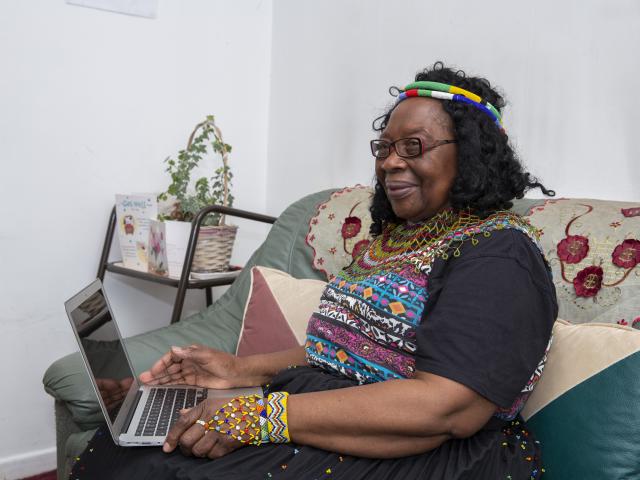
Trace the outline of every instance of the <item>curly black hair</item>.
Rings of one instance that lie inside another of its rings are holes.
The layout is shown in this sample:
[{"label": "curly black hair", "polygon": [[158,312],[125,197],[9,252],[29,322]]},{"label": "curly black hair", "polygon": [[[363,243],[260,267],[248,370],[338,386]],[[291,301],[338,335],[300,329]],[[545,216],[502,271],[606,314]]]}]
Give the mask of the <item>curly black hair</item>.
[{"label": "curly black hair", "polygon": [[[534,177],[530,173],[526,172],[509,143],[507,134],[498,128],[490,116],[469,104],[453,101],[442,101],[442,107],[452,118],[457,144],[457,175],[450,192],[450,204],[455,209],[470,209],[475,215],[484,218],[497,210],[510,209],[513,205],[511,200],[523,198],[526,191],[535,188],[540,188],[544,195],[554,196],[555,192],[547,189]],[[415,81],[433,81],[457,86],[475,93],[501,111],[505,104],[503,97],[492,87],[489,81],[483,78],[467,76],[464,71],[447,68],[439,60],[433,66],[417,73]],[[401,221],[394,213],[382,185],[376,180],[375,191],[370,210],[372,218],[371,233],[376,236],[381,233],[387,223],[397,223]],[[381,132],[385,129],[395,105],[383,115],[373,121],[373,131]]]}]

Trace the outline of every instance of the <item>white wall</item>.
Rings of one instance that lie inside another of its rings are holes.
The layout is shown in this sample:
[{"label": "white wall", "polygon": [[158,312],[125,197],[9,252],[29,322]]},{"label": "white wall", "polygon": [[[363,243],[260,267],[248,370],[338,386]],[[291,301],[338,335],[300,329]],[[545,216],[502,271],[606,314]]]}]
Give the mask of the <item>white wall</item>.
[{"label": "white wall", "polygon": [[370,123],[390,104],[389,85],[406,86],[420,69],[441,60],[487,78],[503,89],[510,103],[505,114],[506,128],[528,168],[561,196],[640,200],[640,144],[637,139],[640,116],[640,96],[633,93],[640,71],[640,3],[635,0],[590,0],[519,2],[504,0],[441,2],[417,0],[278,0],[273,7],[273,53],[269,141],[268,208],[277,210],[307,192],[359,182],[369,184],[373,176],[373,164],[367,142],[374,137]]},{"label": "white wall", "polygon": [[[0,376],[3,384],[0,402],[0,477],[14,478],[55,467],[53,401],[42,389],[41,378],[50,362],[77,349],[63,309],[63,302],[95,277],[103,236],[115,193],[160,191],[169,184],[161,161],[184,146],[193,125],[210,113],[215,114],[227,142],[234,146],[230,160],[235,177],[236,207],[266,212],[266,159],[271,27],[271,1],[166,0],[159,2],[159,16],[154,20],[66,5],[64,1],[3,2],[0,19],[0,219]],[[126,335],[168,324],[175,290],[117,278],[112,274],[105,283]],[[234,261],[243,262],[262,240],[265,228],[239,222],[241,228]],[[204,294],[195,291],[188,301],[189,311],[204,307]],[[20,387],[28,394],[17,398],[9,393]]]}]

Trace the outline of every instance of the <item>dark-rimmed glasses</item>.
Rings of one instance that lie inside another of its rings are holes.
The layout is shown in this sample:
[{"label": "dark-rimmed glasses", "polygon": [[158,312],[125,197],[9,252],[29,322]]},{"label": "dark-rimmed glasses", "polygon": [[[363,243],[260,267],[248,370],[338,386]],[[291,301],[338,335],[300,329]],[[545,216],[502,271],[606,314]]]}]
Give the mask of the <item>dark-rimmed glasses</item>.
[{"label": "dark-rimmed glasses", "polygon": [[439,140],[432,144],[424,146],[420,138],[414,137],[409,137],[390,142],[380,139],[371,140],[370,144],[372,153],[375,158],[379,160],[386,159],[391,153],[393,147],[399,157],[409,159],[421,156],[426,152],[443,145],[456,142],[456,140]]}]

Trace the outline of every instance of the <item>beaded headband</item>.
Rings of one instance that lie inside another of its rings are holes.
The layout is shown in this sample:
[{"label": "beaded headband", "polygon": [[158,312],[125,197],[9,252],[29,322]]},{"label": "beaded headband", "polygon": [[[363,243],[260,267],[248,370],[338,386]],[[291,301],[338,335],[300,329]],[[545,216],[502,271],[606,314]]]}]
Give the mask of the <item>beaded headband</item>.
[{"label": "beaded headband", "polygon": [[501,113],[491,104],[479,96],[462,88],[438,82],[426,81],[417,81],[408,85],[403,89],[395,89],[399,92],[398,97],[398,103],[410,97],[430,97],[445,100],[455,101],[471,105],[489,115],[496,124],[499,129],[503,130]]}]

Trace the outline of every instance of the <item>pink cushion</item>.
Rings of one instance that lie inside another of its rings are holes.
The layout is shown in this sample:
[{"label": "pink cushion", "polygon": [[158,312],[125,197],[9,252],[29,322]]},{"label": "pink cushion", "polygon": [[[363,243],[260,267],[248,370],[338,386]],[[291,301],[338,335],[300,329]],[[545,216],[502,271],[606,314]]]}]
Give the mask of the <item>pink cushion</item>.
[{"label": "pink cushion", "polygon": [[314,310],[318,307],[325,282],[309,279],[295,279],[285,272],[265,267],[253,267],[251,272],[252,282],[245,308],[242,328],[236,351],[236,355],[243,356],[261,353],[269,353],[288,349],[304,344],[307,323]]}]

